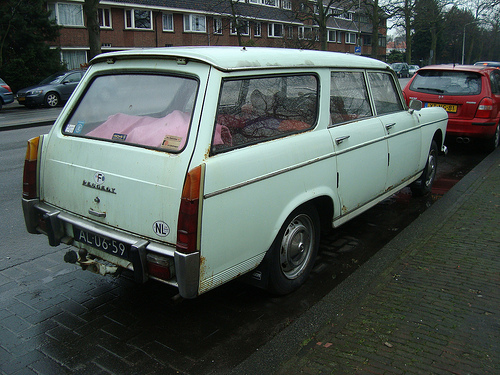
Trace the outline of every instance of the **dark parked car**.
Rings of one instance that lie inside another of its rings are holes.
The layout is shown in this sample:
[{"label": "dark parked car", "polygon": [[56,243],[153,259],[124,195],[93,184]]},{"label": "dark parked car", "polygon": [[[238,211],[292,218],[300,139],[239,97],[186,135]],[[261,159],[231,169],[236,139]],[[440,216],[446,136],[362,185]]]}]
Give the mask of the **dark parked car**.
[{"label": "dark parked car", "polygon": [[48,77],[36,85],[22,89],[17,92],[17,99],[19,103],[28,107],[34,107],[42,105],[50,107],[56,107],[62,102],[68,100],[71,95],[84,74],[84,70],[71,70],[73,71],[68,71],[56,73]]},{"label": "dark parked car", "polygon": [[406,78],[410,77],[409,69],[409,65],[406,63],[395,63],[391,64],[391,67],[396,73],[399,78]]},{"label": "dark parked car", "polygon": [[480,61],[473,64],[475,65],[487,66],[494,67],[500,67],[500,62],[486,61]]},{"label": "dark parked car", "polygon": [[494,67],[465,65],[435,65],[421,68],[408,83],[403,91],[408,104],[413,98],[422,101],[425,107],[433,107],[438,106],[444,108],[448,113],[448,119],[447,135],[454,138],[459,142],[468,143],[472,138],[483,139],[490,150],[498,147],[500,139],[500,69]]},{"label": "dark parked car", "polygon": [[9,85],[7,85],[1,78],[0,81],[0,111],[4,104],[8,104],[13,102],[14,100],[14,96],[11,89]]}]

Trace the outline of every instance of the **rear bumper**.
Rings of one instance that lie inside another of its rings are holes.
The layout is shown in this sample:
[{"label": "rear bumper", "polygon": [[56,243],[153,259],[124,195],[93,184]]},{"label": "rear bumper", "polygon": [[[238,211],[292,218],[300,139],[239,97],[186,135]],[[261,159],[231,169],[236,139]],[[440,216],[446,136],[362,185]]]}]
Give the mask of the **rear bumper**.
[{"label": "rear bumper", "polygon": [[[181,296],[185,298],[193,298],[198,295],[200,259],[199,253],[183,254],[176,251],[174,247],[150,241],[146,239],[115,230],[99,223],[87,220],[66,212],[57,209],[36,199],[29,200],[23,199],[22,204],[26,227],[29,233],[47,235],[50,246],[57,246],[62,243],[85,249],[95,257],[133,271],[135,282],[144,283],[150,278],[147,271],[147,254],[151,252],[170,259],[174,265],[174,274],[170,280],[155,279],[178,288]],[[75,226],[97,234],[101,236],[119,241],[130,245],[130,253],[128,259],[119,258],[74,240],[73,227]]]},{"label": "rear bumper", "polygon": [[495,133],[496,127],[498,123],[498,119],[483,119],[475,118],[471,120],[457,120],[450,118],[448,122],[447,131],[448,136],[460,137],[483,138],[491,138]]}]

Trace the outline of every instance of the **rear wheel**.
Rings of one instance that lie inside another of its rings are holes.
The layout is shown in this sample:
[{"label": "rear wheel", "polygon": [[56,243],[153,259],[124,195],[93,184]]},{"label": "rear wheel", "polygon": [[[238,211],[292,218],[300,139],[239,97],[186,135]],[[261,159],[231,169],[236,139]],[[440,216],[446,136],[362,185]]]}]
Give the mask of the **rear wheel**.
[{"label": "rear wheel", "polygon": [[307,279],[313,266],[319,246],[320,228],[320,223],[319,216],[316,209],[312,206],[304,206],[297,209],[289,215],[282,227],[270,250],[272,258],[269,274],[269,290],[275,294],[284,295],[289,293],[299,288]]},{"label": "rear wheel", "polygon": [[437,166],[437,162],[438,148],[437,144],[433,139],[430,149],[426,165],[422,174],[415,182],[410,185],[410,188],[414,196],[422,196],[430,193],[436,176]]},{"label": "rear wheel", "polygon": [[487,147],[489,151],[493,151],[494,150],[499,146],[500,140],[500,121],[498,125],[497,123],[495,134],[494,132],[494,136],[487,140]]},{"label": "rear wheel", "polygon": [[60,100],[58,94],[54,92],[50,92],[46,94],[44,101],[46,106],[51,107],[55,107],[59,104]]}]

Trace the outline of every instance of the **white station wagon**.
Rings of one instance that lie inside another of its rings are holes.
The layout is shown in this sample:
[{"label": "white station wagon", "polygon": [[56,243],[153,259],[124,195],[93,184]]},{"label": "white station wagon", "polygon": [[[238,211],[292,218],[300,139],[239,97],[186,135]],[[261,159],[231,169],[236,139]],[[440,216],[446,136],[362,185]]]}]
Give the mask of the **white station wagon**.
[{"label": "white station wagon", "polygon": [[305,282],[316,258],[322,225],[337,227],[409,184],[415,194],[429,193],[436,171],[438,152],[442,151],[448,115],[442,108],[421,108],[421,102],[413,101],[407,109],[395,74],[384,62],[351,55],[328,52],[259,48],[221,47],[171,48],[106,53],[95,58],[49,134],[29,140],[24,173],[23,208],[28,232],[47,234],[50,245],[70,244],[76,248],[65,253],[65,260],[102,275],[130,270],[139,284],[154,279],[177,287],[182,297],[193,298],[242,275],[275,294],[287,294]]}]

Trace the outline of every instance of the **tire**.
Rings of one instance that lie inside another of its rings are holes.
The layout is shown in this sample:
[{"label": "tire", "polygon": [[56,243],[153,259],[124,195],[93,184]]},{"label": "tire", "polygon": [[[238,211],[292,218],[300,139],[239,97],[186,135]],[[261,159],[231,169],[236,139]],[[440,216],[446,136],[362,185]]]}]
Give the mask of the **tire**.
[{"label": "tire", "polygon": [[315,261],[319,246],[320,228],[320,222],[317,210],[312,206],[302,206],[292,212],[288,217],[278,234],[271,248],[271,266],[269,272],[269,279],[268,290],[272,293],[279,295],[285,295],[297,289],[307,280]]},{"label": "tire", "polygon": [[499,146],[500,140],[500,121],[497,125],[495,133],[491,138],[486,141],[486,146],[488,151],[493,151]]},{"label": "tire", "polygon": [[410,187],[413,196],[423,196],[431,192],[432,186],[436,177],[438,148],[437,144],[435,140],[433,140],[430,148],[426,164],[422,174],[415,182],[410,185]]},{"label": "tire", "polygon": [[53,92],[48,92],[50,93],[47,93],[44,99],[44,104],[48,107],[55,107],[59,105],[60,101],[59,95],[57,93]]}]

